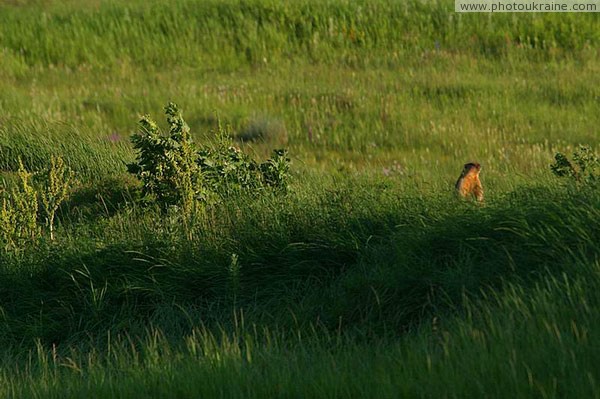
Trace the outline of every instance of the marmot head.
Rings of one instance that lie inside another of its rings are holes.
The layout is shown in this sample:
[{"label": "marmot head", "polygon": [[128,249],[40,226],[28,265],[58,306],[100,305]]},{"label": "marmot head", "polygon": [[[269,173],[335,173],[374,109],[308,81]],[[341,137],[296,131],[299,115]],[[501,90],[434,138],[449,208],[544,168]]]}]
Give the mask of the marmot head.
[{"label": "marmot head", "polygon": [[464,165],[464,169],[463,170],[462,175],[465,176],[469,174],[479,174],[479,173],[481,169],[481,165],[478,163],[468,163]]}]

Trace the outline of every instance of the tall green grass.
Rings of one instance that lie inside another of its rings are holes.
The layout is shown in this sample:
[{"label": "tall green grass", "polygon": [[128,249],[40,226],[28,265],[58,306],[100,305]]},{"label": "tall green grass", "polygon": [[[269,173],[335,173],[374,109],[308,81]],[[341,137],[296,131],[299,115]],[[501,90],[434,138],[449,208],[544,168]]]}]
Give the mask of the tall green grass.
[{"label": "tall green grass", "polygon": [[[185,0],[174,5],[163,1],[123,3],[113,1],[91,2],[76,8],[71,4],[50,3],[29,7],[2,6],[2,42],[11,57],[30,65],[64,65],[75,67],[85,64],[109,66],[126,60],[135,63],[165,66],[182,64],[207,68],[234,68],[242,64],[258,65],[298,56],[317,62],[347,62],[351,64],[369,63],[380,50],[385,54],[407,51],[413,53],[433,48],[434,44],[453,50],[466,50],[489,55],[504,55],[512,49],[522,47],[562,53],[594,48],[600,39],[594,15],[534,14],[519,15],[503,14],[483,16],[454,14],[452,1],[409,2],[363,1],[346,2],[324,1],[277,2],[268,0],[207,2]],[[374,52],[367,60],[356,57],[355,50],[365,55]],[[383,57],[376,62],[388,62]]]},{"label": "tall green grass", "polygon": [[133,157],[133,152],[130,146],[120,138],[114,137],[100,137],[88,129],[62,123],[39,120],[25,120],[15,119],[7,122],[4,126],[0,126],[0,171],[18,171],[20,161],[29,170],[38,171],[48,166],[52,155],[59,154],[65,157],[72,169],[76,171],[80,179],[97,180],[111,174],[119,174],[125,167],[125,162]]}]

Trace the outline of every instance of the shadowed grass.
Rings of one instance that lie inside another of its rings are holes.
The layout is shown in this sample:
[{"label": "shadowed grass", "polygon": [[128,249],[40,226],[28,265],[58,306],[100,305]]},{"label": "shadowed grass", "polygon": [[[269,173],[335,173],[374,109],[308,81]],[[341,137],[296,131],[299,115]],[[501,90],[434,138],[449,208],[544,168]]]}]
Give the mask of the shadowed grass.
[{"label": "shadowed grass", "polygon": [[[144,328],[146,319],[173,337],[195,327],[193,320],[229,326],[231,308],[242,311],[256,323],[278,327],[306,329],[315,324],[332,331],[357,329],[368,335],[409,329],[428,317],[457,309],[465,295],[477,297],[481,289],[497,286],[502,280],[531,285],[543,274],[579,273],[564,266],[579,261],[592,262],[599,257],[597,229],[599,199],[596,192],[578,192],[570,195],[547,189],[505,197],[483,208],[457,203],[449,209],[447,199],[432,196],[419,199],[393,190],[369,193],[366,186],[356,181],[351,189],[343,185],[293,194],[286,198],[237,199],[209,211],[189,242],[176,215],[159,216],[147,210],[120,211],[108,220],[85,224],[64,225],[61,242],[46,246],[43,242],[23,261],[7,259],[3,266],[2,300],[7,326],[3,339],[9,343],[28,342],[40,337],[44,343],[69,343],[81,336],[97,336],[107,330],[119,333]],[[163,320],[165,308],[174,315]]]},{"label": "shadowed grass", "polygon": [[[598,338],[598,263],[576,265],[584,275],[591,272],[595,278],[563,277],[559,279],[545,275],[531,290],[508,284],[500,293],[492,293],[484,303],[467,303],[467,318],[455,320],[438,320],[396,341],[381,340],[367,344],[341,335],[315,330],[311,333],[290,335],[239,325],[234,334],[213,334],[201,329],[193,331],[181,344],[173,346],[158,332],[149,332],[147,338],[139,341],[120,336],[110,339],[103,350],[86,354],[75,348],[65,352],[40,346],[32,353],[26,371],[2,375],[2,394],[21,397],[77,397],[93,395],[97,397],[165,396],[186,397],[201,395],[230,397],[305,396],[331,397],[348,396],[374,397],[391,396],[420,397],[442,396],[455,397],[474,396],[505,397],[507,393],[519,396],[562,397],[566,396],[593,397],[597,392],[597,349],[594,344]],[[15,359],[4,356],[5,372],[13,367]]]}]

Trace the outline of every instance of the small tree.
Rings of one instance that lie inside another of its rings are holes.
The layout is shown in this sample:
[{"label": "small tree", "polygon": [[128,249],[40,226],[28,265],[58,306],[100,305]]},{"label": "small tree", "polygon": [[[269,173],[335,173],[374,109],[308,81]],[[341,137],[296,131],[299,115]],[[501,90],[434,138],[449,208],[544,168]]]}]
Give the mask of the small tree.
[{"label": "small tree", "polygon": [[200,169],[196,161],[196,151],[188,127],[174,103],[169,103],[165,108],[170,129],[169,135],[162,135],[156,123],[148,116],[144,116],[140,121],[141,131],[133,135],[131,139],[135,148],[138,152],[137,162],[128,165],[128,170],[141,180],[143,184],[143,193],[146,197],[153,198],[164,210],[172,205],[180,205],[184,208],[189,208],[201,195],[201,178]]}]

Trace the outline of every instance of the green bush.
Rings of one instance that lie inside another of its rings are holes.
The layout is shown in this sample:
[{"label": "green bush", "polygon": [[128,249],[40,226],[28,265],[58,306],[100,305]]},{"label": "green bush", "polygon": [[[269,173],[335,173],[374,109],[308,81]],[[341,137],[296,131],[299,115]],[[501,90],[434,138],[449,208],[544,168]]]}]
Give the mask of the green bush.
[{"label": "green bush", "polygon": [[38,211],[38,199],[37,192],[32,185],[31,180],[32,174],[26,170],[21,161],[17,174],[19,179],[18,186],[9,191],[5,187],[0,212],[0,242],[5,252],[14,252],[20,250],[28,243],[34,241],[38,238],[40,230],[37,223]]},{"label": "green bush", "polygon": [[283,149],[276,150],[273,150],[272,157],[260,165],[261,172],[265,183],[268,185],[277,189],[284,190],[287,188],[287,181],[289,173],[289,159],[287,156],[287,151]]},{"label": "green bush", "polygon": [[51,166],[46,170],[35,174],[27,170],[21,161],[17,174],[18,184],[9,191],[4,183],[1,192],[2,205],[0,209],[0,249],[6,253],[15,253],[24,249],[27,244],[34,243],[41,236],[42,230],[40,220],[40,202],[44,215],[44,222],[50,233],[50,238],[54,240],[54,228],[55,214],[59,207],[70,194],[70,188],[75,178],[70,168],[66,166],[62,158],[51,156]]},{"label": "green bush", "polygon": [[168,136],[161,134],[157,124],[148,116],[144,116],[140,121],[140,132],[133,135],[131,139],[134,147],[138,152],[136,163],[128,164],[128,170],[143,182],[143,196],[151,197],[161,204],[166,205],[182,203],[187,196],[198,197],[202,194],[195,190],[199,188],[200,171],[195,161],[195,152],[189,131],[189,127],[185,122],[174,104],[170,103],[165,109],[170,129]]},{"label": "green bush", "polygon": [[0,241],[5,251],[10,252],[21,249],[26,243],[37,238],[39,231],[37,224],[38,208],[37,194],[31,183],[31,178],[32,174],[26,170],[21,162],[17,173],[18,179],[18,185],[11,190],[3,189],[4,195],[2,199],[2,208],[0,211]]},{"label": "green bush", "polygon": [[287,150],[281,149],[273,150],[273,156],[266,161],[259,163],[249,155],[244,153],[238,148],[233,146],[229,136],[221,132],[217,145],[212,148],[206,147],[200,150],[198,160],[203,172],[204,182],[208,190],[222,197],[234,193],[256,191],[267,188],[271,188],[277,191],[285,191],[287,187],[290,160],[287,156]]},{"label": "green bush", "polygon": [[600,183],[600,160],[596,154],[592,151],[590,147],[581,145],[572,155],[573,163],[567,157],[567,156],[559,152],[555,154],[555,162],[549,166],[555,176],[562,177],[566,177],[572,179],[578,183],[590,185]]},{"label": "green bush", "polygon": [[143,194],[147,200],[156,202],[164,209],[177,205],[188,211],[196,202],[209,203],[232,194],[244,192],[256,192],[266,189],[272,189],[281,192],[286,190],[289,174],[289,160],[286,150],[274,150],[272,158],[262,163],[257,162],[253,157],[234,146],[231,138],[223,128],[219,127],[216,143],[197,148],[192,139],[189,128],[175,104],[169,103],[165,108],[170,130],[167,135],[161,134],[156,123],[145,115],[140,122],[141,130],[132,137],[133,144],[138,153],[136,162],[128,165],[129,172],[134,174],[143,184]]}]

